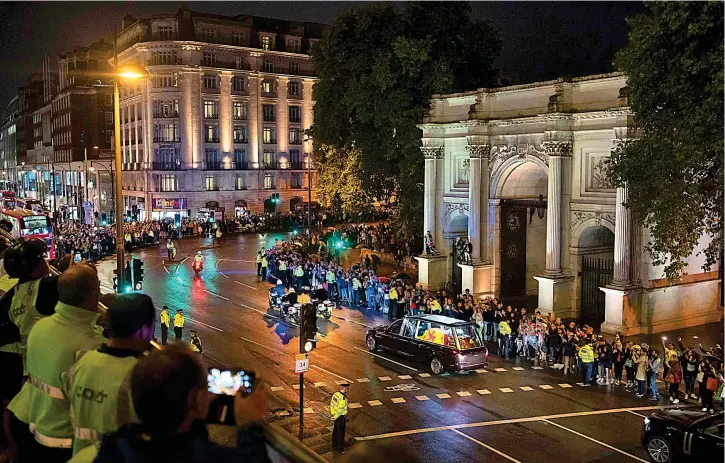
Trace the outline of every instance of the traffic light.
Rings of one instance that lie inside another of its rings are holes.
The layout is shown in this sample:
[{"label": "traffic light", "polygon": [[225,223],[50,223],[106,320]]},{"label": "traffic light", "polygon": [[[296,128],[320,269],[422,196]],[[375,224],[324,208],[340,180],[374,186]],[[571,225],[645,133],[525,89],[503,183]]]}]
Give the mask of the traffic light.
[{"label": "traffic light", "polygon": [[107,214],[104,212],[102,212],[101,215],[101,220],[102,226],[106,226],[108,223]]},{"label": "traffic light", "polygon": [[133,288],[132,281],[132,271],[130,263],[128,261],[124,270],[124,283],[125,285],[121,292],[123,293],[127,293],[131,292]]},{"label": "traffic light", "polygon": [[314,305],[309,303],[302,305],[301,330],[301,353],[307,353],[312,351],[316,346],[317,322],[317,314]]},{"label": "traffic light", "polygon": [[271,199],[273,203],[279,203],[280,201],[280,197],[279,193],[273,193]]},{"label": "traffic light", "polygon": [[142,290],[142,284],[144,277],[143,262],[139,259],[132,259],[133,273],[133,285],[134,289],[138,291]]}]

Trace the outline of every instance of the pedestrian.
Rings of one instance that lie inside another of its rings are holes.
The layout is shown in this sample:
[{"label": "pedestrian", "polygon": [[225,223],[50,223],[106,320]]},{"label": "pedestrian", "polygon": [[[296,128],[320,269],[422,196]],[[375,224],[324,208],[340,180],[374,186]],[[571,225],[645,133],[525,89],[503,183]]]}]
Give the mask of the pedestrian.
[{"label": "pedestrian", "polygon": [[257,276],[258,280],[260,279],[262,270],[262,263],[263,255],[262,257],[262,252],[261,250],[257,252],[256,260]]},{"label": "pedestrian", "polygon": [[683,378],[682,369],[678,356],[674,355],[669,358],[669,361],[665,362],[668,368],[668,373],[663,380],[669,385],[669,401],[675,404],[679,403],[678,394],[679,388]]},{"label": "pedestrian", "polygon": [[584,380],[584,386],[586,387],[590,386],[591,379],[593,370],[594,358],[594,351],[591,345],[585,341],[581,341],[579,352],[579,356],[581,360],[583,368]]},{"label": "pedestrian", "polygon": [[173,320],[175,339],[180,342],[182,339],[182,335],[184,323],[184,316],[182,310],[178,309],[176,313]]},{"label": "pedestrian", "polygon": [[340,453],[344,453],[344,447],[346,427],[346,421],[348,410],[348,403],[347,394],[349,387],[349,383],[344,383],[340,385],[340,390],[333,394],[330,405],[330,410],[334,424],[332,436],[332,442],[333,450]]},{"label": "pedestrian", "polygon": [[633,348],[633,360],[635,368],[636,368],[635,379],[637,383],[637,397],[642,398],[645,394],[646,390],[647,368],[648,359],[646,354],[642,351],[641,346],[635,345]]},{"label": "pedestrian", "polygon": [[168,306],[164,305],[161,311],[160,316],[160,324],[162,345],[166,345],[168,338],[168,332],[170,325],[170,319],[168,311]]},{"label": "pedestrian", "polygon": [[683,349],[683,354],[680,358],[680,362],[683,372],[683,377],[685,384],[685,399],[691,398],[696,400],[699,398],[695,394],[695,381],[698,374],[700,361],[694,349],[688,348],[687,350]]},{"label": "pedestrian", "polygon": [[659,393],[658,386],[656,382],[662,362],[657,351],[653,349],[652,352],[649,367],[651,371],[649,378],[650,396],[649,400],[654,401],[659,400]]}]

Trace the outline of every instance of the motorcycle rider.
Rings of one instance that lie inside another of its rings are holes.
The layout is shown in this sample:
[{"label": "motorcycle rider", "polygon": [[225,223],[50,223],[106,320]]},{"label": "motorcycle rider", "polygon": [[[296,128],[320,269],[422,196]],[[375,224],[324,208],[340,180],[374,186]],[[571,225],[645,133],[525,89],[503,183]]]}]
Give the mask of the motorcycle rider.
[{"label": "motorcycle rider", "polygon": [[328,296],[328,293],[324,288],[322,284],[318,284],[315,290],[311,292],[311,300],[314,302],[321,302],[327,300]]},{"label": "motorcycle rider", "polygon": [[270,308],[274,309],[276,299],[285,296],[285,290],[281,280],[278,279],[275,286],[269,290],[269,298]]},{"label": "motorcycle rider", "polygon": [[203,256],[201,252],[202,251],[198,251],[194,258],[194,263],[195,267],[198,263],[199,268],[199,272],[203,270],[204,257]]},{"label": "motorcycle rider", "polygon": [[[294,287],[290,288],[288,293],[284,296],[283,296],[282,300],[288,303],[289,305],[285,307],[289,307],[290,307],[295,305],[298,301],[297,295],[294,288],[292,288]],[[281,311],[285,308],[284,304],[280,309]],[[283,315],[287,315],[287,313],[283,313]]]}]

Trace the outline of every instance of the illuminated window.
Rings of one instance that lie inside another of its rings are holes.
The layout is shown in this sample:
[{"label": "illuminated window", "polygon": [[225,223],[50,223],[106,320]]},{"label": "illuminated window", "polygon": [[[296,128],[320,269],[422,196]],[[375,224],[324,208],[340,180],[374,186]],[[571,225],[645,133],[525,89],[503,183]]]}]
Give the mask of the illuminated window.
[{"label": "illuminated window", "polygon": [[204,117],[207,119],[218,119],[218,108],[219,104],[218,101],[208,100],[204,100]]},{"label": "illuminated window", "polygon": [[218,143],[219,139],[218,126],[213,124],[209,124],[205,126],[205,142],[214,143]]},{"label": "illuminated window", "polygon": [[261,48],[265,50],[270,50],[272,46],[272,42],[271,37],[267,36],[262,36],[261,39]]},{"label": "illuminated window", "polygon": [[265,126],[263,129],[263,143],[268,144],[276,144],[276,131],[275,127],[269,126]]},{"label": "illuminated window", "polygon": [[234,126],[233,133],[233,139],[234,143],[246,143],[248,142],[247,138],[247,134],[246,127],[244,126]]},{"label": "illuminated window", "polygon": [[247,110],[247,104],[244,102],[233,102],[233,120],[247,120],[248,115]]},{"label": "illuminated window", "polygon": [[272,94],[274,91],[274,86],[273,82],[269,80],[264,80],[261,85],[262,89],[262,93],[267,94]]},{"label": "illuminated window", "polygon": [[160,190],[163,192],[172,192],[177,191],[176,175],[161,175],[160,182]]},{"label": "illuminated window", "polygon": [[289,133],[289,143],[295,145],[301,144],[301,132],[299,128],[290,128]]},{"label": "illuminated window", "polygon": [[273,189],[275,188],[274,179],[274,174],[270,173],[266,173],[264,179],[264,189]]},{"label": "illuminated window", "polygon": [[217,180],[215,176],[211,175],[207,175],[205,181],[206,192],[207,191],[216,191],[219,189]]},{"label": "illuminated window", "polygon": [[235,189],[238,190],[246,190],[247,188],[244,176],[237,176],[235,180]]}]

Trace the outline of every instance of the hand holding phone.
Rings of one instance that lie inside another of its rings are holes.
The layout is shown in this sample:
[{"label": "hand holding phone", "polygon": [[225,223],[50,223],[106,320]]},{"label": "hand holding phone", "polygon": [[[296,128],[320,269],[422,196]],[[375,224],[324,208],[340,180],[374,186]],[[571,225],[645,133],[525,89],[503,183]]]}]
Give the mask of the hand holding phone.
[{"label": "hand holding phone", "polygon": [[207,417],[207,422],[228,425],[234,425],[236,421],[234,412],[235,404],[235,397],[239,397],[243,399],[253,393],[256,373],[239,369],[224,370],[217,368],[210,368],[207,376],[208,392],[214,395],[214,399],[210,405]]}]

